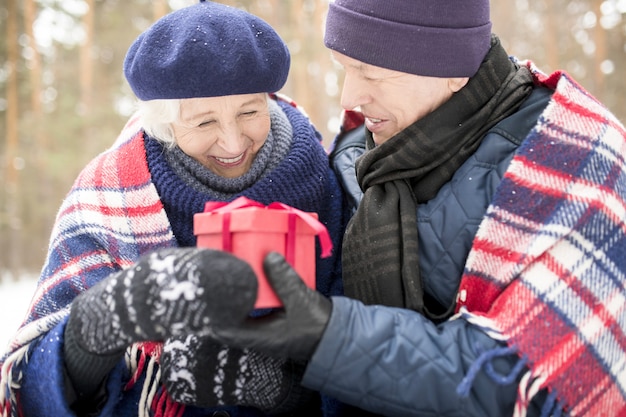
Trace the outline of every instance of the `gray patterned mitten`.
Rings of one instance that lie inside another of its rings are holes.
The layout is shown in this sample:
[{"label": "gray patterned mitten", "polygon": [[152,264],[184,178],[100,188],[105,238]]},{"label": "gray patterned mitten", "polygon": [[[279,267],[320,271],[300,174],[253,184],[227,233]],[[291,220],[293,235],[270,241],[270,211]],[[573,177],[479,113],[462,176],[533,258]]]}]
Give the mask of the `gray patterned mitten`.
[{"label": "gray patterned mitten", "polygon": [[141,258],[130,268],[113,274],[80,295],[73,301],[69,320],[65,332],[64,356],[69,377],[80,397],[95,392],[104,378],[121,358],[125,349],[134,342],[145,341],[163,341],[169,337],[193,333],[208,334],[215,322],[231,323],[242,320],[253,307],[256,298],[257,284],[256,275],[247,263],[226,252],[206,249],[188,248],[169,248],[155,251]]},{"label": "gray patterned mitten", "polygon": [[202,407],[231,406],[235,405],[255,407],[267,413],[275,414],[288,412],[310,400],[313,393],[300,385],[301,379],[304,372],[304,364],[299,364],[287,359],[270,357],[248,349],[241,350],[217,344],[208,338],[189,335],[184,338],[173,338],[166,341],[161,359],[162,379],[168,393],[174,400],[180,403]]}]

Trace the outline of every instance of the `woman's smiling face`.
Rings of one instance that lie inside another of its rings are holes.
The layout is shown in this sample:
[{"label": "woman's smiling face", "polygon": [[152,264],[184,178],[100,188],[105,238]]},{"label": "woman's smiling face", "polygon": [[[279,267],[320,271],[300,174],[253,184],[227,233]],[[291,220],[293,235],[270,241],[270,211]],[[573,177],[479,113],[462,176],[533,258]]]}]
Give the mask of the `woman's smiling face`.
[{"label": "woman's smiling face", "polygon": [[236,178],[246,173],[250,168],[259,150],[266,141],[271,126],[267,94],[262,93],[201,98],[181,99],[179,121],[172,124],[172,126],[177,145],[188,155],[216,174],[226,178]]}]

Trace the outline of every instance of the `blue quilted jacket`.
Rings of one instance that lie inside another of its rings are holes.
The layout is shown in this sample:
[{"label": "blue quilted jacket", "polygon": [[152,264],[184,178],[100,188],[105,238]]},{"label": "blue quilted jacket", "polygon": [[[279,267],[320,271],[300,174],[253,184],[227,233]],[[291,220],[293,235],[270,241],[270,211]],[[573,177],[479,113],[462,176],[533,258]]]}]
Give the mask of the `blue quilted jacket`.
[{"label": "blue quilted jacket", "polygon": [[[464,320],[447,321],[438,325],[409,310],[386,308],[364,308],[360,302],[341,297],[333,300],[333,313],[327,330],[306,372],[303,383],[307,386],[327,393],[345,402],[388,416],[473,416],[480,417],[513,415],[519,379],[523,365],[516,355],[504,354],[491,359],[490,365],[478,369],[472,368],[483,352],[506,351],[504,344],[491,338]],[[450,181],[442,187],[435,198],[418,207],[419,254],[420,267],[430,311],[437,310],[443,314],[454,305],[464,265],[476,232],[494,193],[516,150],[536,122],[549,100],[552,91],[537,87],[518,111],[492,128],[486,135],[477,151],[459,169]],[[365,150],[362,127],[337,138],[331,157],[332,164],[347,192],[347,198],[354,211],[362,194],[355,177],[354,162]],[[538,417],[545,395],[538,395],[531,405],[528,415]],[[473,377],[469,395],[459,395],[466,387],[468,374]]]}]

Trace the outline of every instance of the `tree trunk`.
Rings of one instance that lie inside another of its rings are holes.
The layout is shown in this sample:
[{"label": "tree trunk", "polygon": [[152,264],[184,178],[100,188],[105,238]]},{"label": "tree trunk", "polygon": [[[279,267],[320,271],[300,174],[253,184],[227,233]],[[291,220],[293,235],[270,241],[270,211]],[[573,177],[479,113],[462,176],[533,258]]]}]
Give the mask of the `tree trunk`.
[{"label": "tree trunk", "polygon": [[601,6],[604,0],[595,0],[593,8],[597,19],[594,29],[595,52],[592,66],[594,94],[598,97],[604,97],[604,83],[605,75],[602,71],[602,64],[606,57],[606,31],[602,28],[601,21],[602,14],[601,10]]},{"label": "tree trunk", "polygon": [[[32,53],[29,59],[30,105],[30,117],[29,130],[32,135],[34,148],[33,152],[29,152],[28,170],[30,182],[34,181],[38,186],[28,193],[34,194],[27,200],[40,202],[44,205],[53,200],[52,193],[53,188],[48,173],[48,165],[47,161],[49,141],[45,125],[42,103],[42,61],[35,38],[33,28],[37,13],[37,5],[34,0],[24,0],[24,28]],[[48,210],[33,209],[29,218],[29,231],[35,236],[45,236],[49,231],[47,218]],[[30,265],[30,260],[23,259],[21,265]]]},{"label": "tree trunk", "polygon": [[5,156],[6,160],[4,164],[5,169],[4,202],[2,221],[0,226],[8,232],[2,233],[2,250],[0,250],[0,256],[6,258],[1,264],[15,275],[19,260],[20,227],[19,196],[17,192],[19,188],[18,157],[19,138],[18,133],[19,122],[18,67],[19,62],[18,37],[18,5],[17,0],[7,0],[7,14],[6,37],[8,77],[6,83],[6,98],[7,102],[6,117],[6,129],[5,133],[6,141]]},{"label": "tree trunk", "polygon": [[560,16],[563,12],[563,9],[560,4],[554,4],[554,0],[547,0],[545,6],[547,9],[547,13],[545,13],[545,49],[547,68],[543,71],[550,72],[557,70],[561,64],[559,59],[562,55],[560,52],[559,43],[560,35],[559,30],[561,27],[560,20]]},{"label": "tree trunk", "polygon": [[[95,121],[92,120],[93,110],[93,96],[94,90],[93,86],[94,72],[94,61],[93,57],[94,45],[93,39],[94,35],[94,26],[95,4],[95,0],[86,0],[88,8],[86,13],[83,17],[83,23],[85,31],[85,42],[80,46],[79,59],[79,74],[80,100],[78,110],[79,116],[83,118],[83,137],[89,138],[92,137],[91,133],[94,129],[93,125]],[[88,140],[84,142],[86,155],[94,155],[96,151],[96,141]]]}]

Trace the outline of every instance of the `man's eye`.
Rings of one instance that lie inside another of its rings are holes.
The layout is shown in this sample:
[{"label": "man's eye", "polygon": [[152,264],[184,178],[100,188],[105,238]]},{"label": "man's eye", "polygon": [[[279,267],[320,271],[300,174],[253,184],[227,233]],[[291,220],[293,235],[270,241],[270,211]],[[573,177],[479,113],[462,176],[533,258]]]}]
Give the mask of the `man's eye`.
[{"label": "man's eye", "polygon": [[244,112],[241,114],[244,116],[253,116],[257,114],[257,112],[255,109],[254,111],[250,111]]}]

